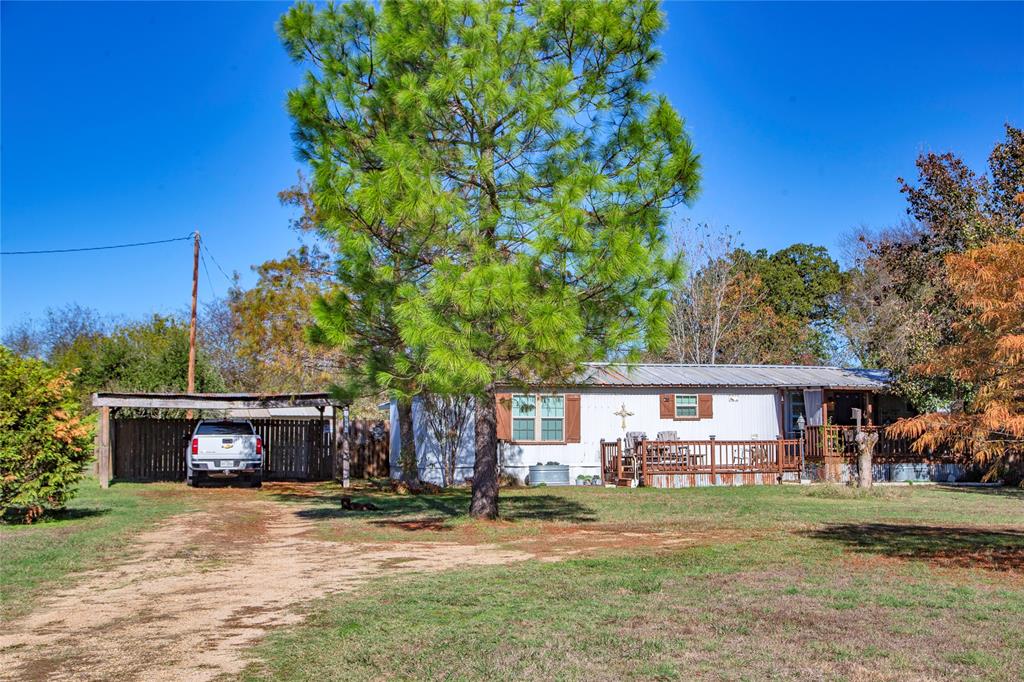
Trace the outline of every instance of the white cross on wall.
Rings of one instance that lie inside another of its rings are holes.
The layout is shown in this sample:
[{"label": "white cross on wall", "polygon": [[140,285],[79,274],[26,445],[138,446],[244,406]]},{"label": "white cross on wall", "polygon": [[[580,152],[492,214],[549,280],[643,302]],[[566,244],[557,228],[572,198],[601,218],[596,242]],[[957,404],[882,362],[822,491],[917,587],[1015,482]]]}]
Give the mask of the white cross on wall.
[{"label": "white cross on wall", "polygon": [[621,416],[621,427],[624,432],[627,427],[626,422],[626,418],[635,414],[628,411],[623,403],[620,410],[613,413],[616,416]]}]

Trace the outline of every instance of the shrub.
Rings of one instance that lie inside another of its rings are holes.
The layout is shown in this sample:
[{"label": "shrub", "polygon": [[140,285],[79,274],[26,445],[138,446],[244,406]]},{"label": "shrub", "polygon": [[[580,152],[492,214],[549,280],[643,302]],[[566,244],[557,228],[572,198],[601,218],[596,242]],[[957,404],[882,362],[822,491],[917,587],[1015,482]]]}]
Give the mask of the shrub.
[{"label": "shrub", "polygon": [[4,346],[0,346],[0,516],[18,512],[29,523],[41,514],[44,507],[61,508],[71,498],[82,475],[83,466],[91,455],[91,428],[81,421],[72,383],[67,374],[50,368],[41,360],[20,358]]},{"label": "shrub", "polygon": [[810,486],[805,489],[805,495],[809,497],[828,499],[864,499],[869,498],[892,499],[899,499],[908,496],[910,492],[905,486],[878,486],[868,489],[845,485],[840,485],[833,483],[822,483]]}]

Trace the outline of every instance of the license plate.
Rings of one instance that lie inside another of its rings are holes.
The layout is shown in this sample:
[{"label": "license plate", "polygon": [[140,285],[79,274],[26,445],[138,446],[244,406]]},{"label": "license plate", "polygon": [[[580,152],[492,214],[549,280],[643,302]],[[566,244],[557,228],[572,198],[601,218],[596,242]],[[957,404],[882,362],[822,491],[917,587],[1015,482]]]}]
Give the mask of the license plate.
[{"label": "license plate", "polygon": [[219,467],[224,468],[229,468],[234,466],[234,462],[232,461],[219,461],[218,463]]}]

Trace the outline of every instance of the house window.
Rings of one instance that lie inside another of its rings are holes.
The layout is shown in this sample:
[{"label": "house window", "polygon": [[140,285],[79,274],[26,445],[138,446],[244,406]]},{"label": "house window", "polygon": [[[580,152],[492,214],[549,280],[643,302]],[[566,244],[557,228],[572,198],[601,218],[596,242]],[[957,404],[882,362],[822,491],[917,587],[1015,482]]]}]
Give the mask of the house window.
[{"label": "house window", "polygon": [[788,435],[795,436],[799,433],[798,425],[799,417],[804,416],[806,425],[806,417],[803,391],[792,391],[788,393],[789,409],[789,414]]},{"label": "house window", "polygon": [[675,394],[675,416],[678,418],[698,418],[698,400],[697,395],[681,394]]},{"label": "house window", "polygon": [[564,442],[564,424],[564,395],[549,395],[530,394],[526,395],[512,395],[512,441]]}]

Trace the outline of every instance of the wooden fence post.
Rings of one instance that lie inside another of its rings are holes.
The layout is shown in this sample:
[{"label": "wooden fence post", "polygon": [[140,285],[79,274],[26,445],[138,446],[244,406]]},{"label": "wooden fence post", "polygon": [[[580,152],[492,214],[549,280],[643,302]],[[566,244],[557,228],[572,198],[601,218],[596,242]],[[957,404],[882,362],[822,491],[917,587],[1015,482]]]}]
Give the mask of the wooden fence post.
[{"label": "wooden fence post", "polygon": [[96,450],[98,474],[101,488],[108,488],[112,476],[111,467],[110,428],[110,408],[106,406],[100,408],[99,421],[97,435],[97,445]]}]

